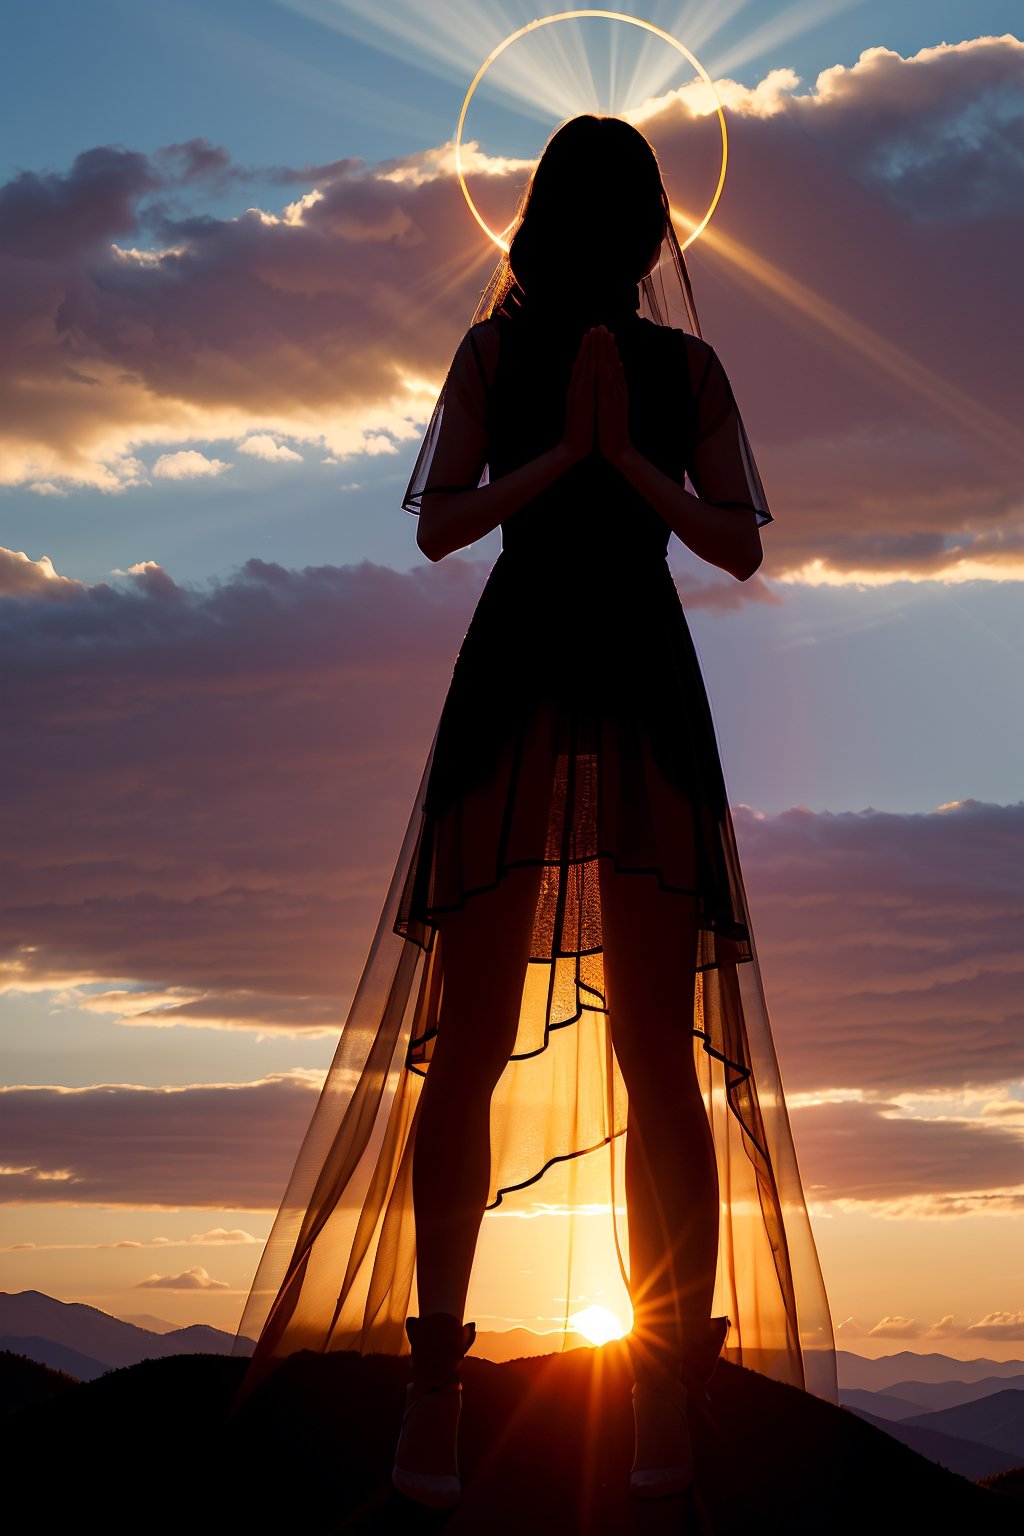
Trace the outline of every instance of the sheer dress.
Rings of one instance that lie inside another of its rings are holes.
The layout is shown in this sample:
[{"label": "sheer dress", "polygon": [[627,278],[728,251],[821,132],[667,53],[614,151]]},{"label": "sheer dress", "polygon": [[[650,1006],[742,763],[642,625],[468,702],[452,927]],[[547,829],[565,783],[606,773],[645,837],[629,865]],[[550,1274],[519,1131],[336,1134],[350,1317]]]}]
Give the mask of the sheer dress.
[{"label": "sheer dress", "polygon": [[[490,1217],[541,1212],[565,1287],[555,1345],[569,1337],[574,1298],[593,1293],[593,1275],[614,1271],[628,1314],[623,1161],[629,1099],[614,1051],[604,976],[598,858],[609,857],[619,871],[653,873],[663,888],[695,895],[698,924],[695,992],[679,997],[679,1029],[692,1035],[695,1063],[714,1137],[722,1198],[715,1311],[732,1319],[726,1356],[824,1396],[836,1397],[832,1330],[785,1107],[710,710],[680,599],[667,562],[670,527],[613,467],[596,455],[572,468],[502,524],[501,546],[458,655],[381,917],[325,1086],[255,1280],[239,1335],[260,1336],[252,1377],[295,1348],[407,1351],[403,1320],[414,1307],[415,1245],[411,1177],[419,1099],[441,1023],[444,958],[439,921],[525,864],[542,868],[515,1044],[491,1100],[491,1184],[467,1313],[471,1318]],[[462,489],[495,480],[556,445],[562,433],[569,376],[586,322],[538,303],[473,324],[459,344],[403,505],[418,512],[423,490]],[[747,441],[729,380],[714,350],[697,336],[641,318],[629,296],[608,314],[627,376],[631,441],[663,472],[721,506]],[[479,450],[475,473],[455,487],[431,469],[443,412]],[[771,520],[754,466],[748,463],[738,503]],[[522,1264],[530,1264],[531,1223],[523,1222]],[[487,1029],[487,998],[481,998],[479,1029]]]}]

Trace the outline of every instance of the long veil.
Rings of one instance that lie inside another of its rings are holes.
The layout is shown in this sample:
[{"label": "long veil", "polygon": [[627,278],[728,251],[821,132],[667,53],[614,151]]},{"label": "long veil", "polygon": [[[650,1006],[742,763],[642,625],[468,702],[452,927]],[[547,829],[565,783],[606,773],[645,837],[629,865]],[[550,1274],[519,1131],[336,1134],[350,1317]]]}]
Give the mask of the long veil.
[{"label": "long veil", "polygon": [[[425,794],[437,740],[434,736],[381,913],[333,1060],[259,1265],[240,1324],[239,1339],[258,1337],[249,1387],[277,1360],[297,1350],[408,1353],[404,1320],[415,1308],[416,1254],[411,1182],[418,1109],[435,1037],[444,971],[441,934],[402,924],[402,901],[423,831]],[[495,1273],[544,1272],[549,1310],[527,1319],[556,1349],[580,1341],[571,1319],[587,1298],[629,1320],[624,1163],[628,1102],[605,1013],[601,952],[557,942],[547,962],[528,965],[516,1046],[491,1100],[491,1184],[466,1311],[484,1334],[495,1313],[487,1292]],[[728,810],[716,830],[739,931],[702,932],[693,1009],[694,1060],[714,1135],[721,1194],[720,1244],[714,1311],[732,1319],[725,1357],[835,1401],[836,1383],[832,1323],[805,1203]],[[683,255],[670,220],[659,263],[642,282],[640,315],[654,322],[701,335]],[[402,504],[415,512],[427,480],[445,402],[441,389]],[[516,303],[516,284],[503,255],[477,306],[474,322]],[[764,523],[772,518],[739,414],[735,414],[752,503]],[[566,861],[554,873],[581,911],[597,873]]]}]

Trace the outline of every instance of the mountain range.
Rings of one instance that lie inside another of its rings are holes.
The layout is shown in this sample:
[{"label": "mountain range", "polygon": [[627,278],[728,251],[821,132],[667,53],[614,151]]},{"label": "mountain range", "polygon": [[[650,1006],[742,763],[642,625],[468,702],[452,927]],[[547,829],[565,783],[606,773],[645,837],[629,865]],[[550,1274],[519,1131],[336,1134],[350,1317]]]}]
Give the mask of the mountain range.
[{"label": "mountain range", "polygon": [[[108,1370],[135,1364],[142,1360],[181,1354],[231,1354],[235,1348],[235,1335],[201,1324],[159,1332],[122,1320],[86,1304],[62,1302],[34,1290],[17,1293],[0,1293],[0,1349],[18,1353],[84,1381],[94,1380]],[[240,1349],[253,1347],[250,1341],[241,1341]]]},{"label": "mountain range", "polygon": [[836,1356],[840,1388],[879,1391],[895,1390],[900,1383],[915,1382],[926,1384],[953,1381],[970,1384],[992,1377],[1005,1378],[1024,1375],[1024,1359],[999,1362],[983,1358],[963,1360],[939,1353],[920,1354],[904,1351],[872,1359],[839,1349]]}]

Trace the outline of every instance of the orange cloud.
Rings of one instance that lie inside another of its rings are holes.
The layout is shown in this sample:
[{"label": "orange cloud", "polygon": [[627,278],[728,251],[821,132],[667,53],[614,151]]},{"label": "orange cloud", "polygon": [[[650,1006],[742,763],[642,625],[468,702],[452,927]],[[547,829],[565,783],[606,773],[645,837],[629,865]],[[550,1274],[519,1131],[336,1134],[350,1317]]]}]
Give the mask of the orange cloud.
[{"label": "orange cloud", "polygon": [[164,1289],[178,1291],[211,1290],[231,1290],[230,1285],[226,1282],[215,1279],[202,1266],[196,1266],[176,1276],[161,1276],[155,1273],[137,1284],[135,1288]]}]

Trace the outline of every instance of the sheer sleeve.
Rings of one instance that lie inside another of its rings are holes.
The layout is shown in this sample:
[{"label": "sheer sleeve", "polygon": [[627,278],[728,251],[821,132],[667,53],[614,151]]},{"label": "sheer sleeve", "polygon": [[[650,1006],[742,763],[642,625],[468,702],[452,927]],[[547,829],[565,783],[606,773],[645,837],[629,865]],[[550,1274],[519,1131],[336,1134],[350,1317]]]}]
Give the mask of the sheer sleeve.
[{"label": "sheer sleeve", "polygon": [[757,515],[758,526],[774,521],[729,379],[715,350],[695,337],[686,337],[693,415],[693,433],[687,470],[696,493],[703,500],[722,506],[751,508]]},{"label": "sheer sleeve", "polygon": [[401,506],[415,515],[421,511],[422,497],[426,492],[472,489],[488,483],[487,449],[490,396],[494,373],[498,335],[496,322],[486,320],[470,327],[459,344],[425,432]]}]

